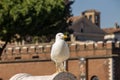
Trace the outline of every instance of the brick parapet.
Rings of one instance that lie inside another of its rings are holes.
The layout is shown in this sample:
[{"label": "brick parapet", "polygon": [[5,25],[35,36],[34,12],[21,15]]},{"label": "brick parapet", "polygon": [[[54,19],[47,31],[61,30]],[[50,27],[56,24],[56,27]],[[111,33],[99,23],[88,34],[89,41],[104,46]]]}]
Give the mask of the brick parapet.
[{"label": "brick parapet", "polygon": [[[98,42],[91,42],[87,43],[75,42],[74,43],[70,42],[68,43],[71,55],[71,59],[73,57],[77,57],[82,56],[87,57],[97,55],[95,56],[103,55],[101,56],[105,55],[109,55],[112,54],[116,52],[120,52],[119,50],[120,46],[120,42],[114,42],[110,41],[103,43],[105,42],[100,41]],[[13,60],[24,59],[22,60],[26,59],[28,60],[29,59],[39,59],[43,60],[46,59],[50,59],[50,53],[52,45],[53,44],[48,44],[42,45],[38,44],[40,45],[31,45],[19,46],[15,46],[9,47],[11,46],[6,47],[2,55],[2,59],[3,61],[6,60]]]},{"label": "brick parapet", "polygon": [[[70,58],[67,62],[67,70],[72,73],[79,79],[80,75],[79,69],[80,67],[80,60],[79,62],[80,57],[84,57],[86,58],[87,70],[87,79],[90,80],[95,75],[99,77],[99,79],[104,80],[108,80],[108,78],[110,78],[112,72],[110,71],[114,70],[115,72],[114,77],[115,75],[115,79],[120,79],[119,75],[119,69],[120,65],[119,63],[120,57],[114,57],[110,55],[116,54],[120,54],[120,46],[119,42],[104,42],[100,41],[95,43],[94,42],[90,43],[72,42],[68,42],[69,47],[70,51]],[[7,80],[16,73],[25,72],[36,75],[37,74],[41,75],[52,74],[54,71],[55,73],[55,67],[54,63],[50,60],[50,52],[52,45],[53,44],[40,44],[38,45],[34,45],[16,46],[7,46],[4,51],[1,57],[2,59],[0,60],[1,68],[0,66],[1,77],[3,80]],[[112,62],[111,60],[113,60],[113,64]],[[49,69],[48,67],[49,65]],[[6,73],[7,71],[7,75]]]}]

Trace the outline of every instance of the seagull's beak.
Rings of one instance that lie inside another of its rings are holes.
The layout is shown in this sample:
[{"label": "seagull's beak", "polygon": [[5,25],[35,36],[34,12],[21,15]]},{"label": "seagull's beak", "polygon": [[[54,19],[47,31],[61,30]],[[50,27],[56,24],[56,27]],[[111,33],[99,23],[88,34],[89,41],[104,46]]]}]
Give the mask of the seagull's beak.
[{"label": "seagull's beak", "polygon": [[68,38],[67,35],[64,35],[63,38],[64,39]]}]

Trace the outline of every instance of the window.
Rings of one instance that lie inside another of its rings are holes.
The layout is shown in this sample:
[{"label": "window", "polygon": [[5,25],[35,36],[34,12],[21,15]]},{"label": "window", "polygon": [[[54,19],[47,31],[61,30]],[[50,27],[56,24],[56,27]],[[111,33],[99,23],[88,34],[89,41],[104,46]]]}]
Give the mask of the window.
[{"label": "window", "polygon": [[92,76],[91,80],[98,80],[100,79],[96,76]]},{"label": "window", "polygon": [[90,21],[92,21],[92,15],[90,15],[89,18]]},{"label": "window", "polygon": [[87,18],[87,16],[84,17]]},{"label": "window", "polygon": [[84,32],[83,27],[84,29],[84,25],[82,21],[80,25],[81,28],[80,32],[83,33]]},{"label": "window", "polygon": [[81,33],[83,33],[83,29],[81,27]]},{"label": "window", "polygon": [[95,23],[98,24],[99,24],[99,16],[97,14],[95,17]]}]

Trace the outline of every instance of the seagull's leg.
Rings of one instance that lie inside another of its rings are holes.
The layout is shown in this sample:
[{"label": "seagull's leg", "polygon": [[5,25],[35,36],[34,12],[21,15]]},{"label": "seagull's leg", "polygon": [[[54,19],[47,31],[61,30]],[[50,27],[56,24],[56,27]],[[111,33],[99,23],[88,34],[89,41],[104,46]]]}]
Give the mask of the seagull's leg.
[{"label": "seagull's leg", "polygon": [[63,71],[66,72],[66,61],[64,61],[63,64]]},{"label": "seagull's leg", "polygon": [[56,62],[56,71],[57,73],[60,72],[60,63]]},{"label": "seagull's leg", "polygon": [[60,65],[60,72],[66,72],[66,62],[61,62]]},{"label": "seagull's leg", "polygon": [[63,63],[61,61],[58,66],[58,68],[59,72],[63,72]]},{"label": "seagull's leg", "polygon": [[56,62],[56,72],[66,72],[66,62]]},{"label": "seagull's leg", "polygon": [[58,63],[54,63],[56,64],[56,72],[58,72]]}]

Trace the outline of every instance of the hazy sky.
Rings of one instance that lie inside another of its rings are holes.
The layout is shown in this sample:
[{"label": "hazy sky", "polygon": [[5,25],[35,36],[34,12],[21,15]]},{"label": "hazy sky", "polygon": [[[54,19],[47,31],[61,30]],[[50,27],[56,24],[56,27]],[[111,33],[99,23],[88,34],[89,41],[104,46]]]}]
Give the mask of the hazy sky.
[{"label": "hazy sky", "polygon": [[75,1],[72,6],[72,12],[74,16],[76,16],[80,15],[80,13],[84,11],[89,9],[93,9],[97,10],[101,12],[101,28],[113,27],[115,22],[117,22],[120,26],[120,0],[75,0]]}]

